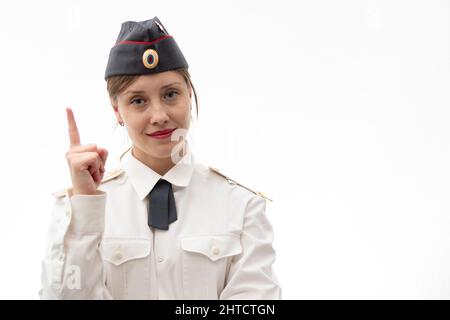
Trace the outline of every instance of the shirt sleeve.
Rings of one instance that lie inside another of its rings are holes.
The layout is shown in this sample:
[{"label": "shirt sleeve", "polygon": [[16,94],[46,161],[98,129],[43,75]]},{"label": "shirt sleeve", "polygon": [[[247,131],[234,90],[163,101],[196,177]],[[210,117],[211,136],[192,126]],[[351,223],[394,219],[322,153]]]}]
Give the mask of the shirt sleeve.
[{"label": "shirt sleeve", "polygon": [[273,229],[265,213],[266,203],[264,199],[258,196],[251,198],[248,203],[246,209],[241,237],[242,252],[233,258],[226,281],[226,285],[220,295],[219,299],[247,299],[274,300],[281,299],[281,289],[272,267],[276,257],[276,253],[272,245],[273,241]]},{"label": "shirt sleeve", "polygon": [[106,280],[101,254],[99,248],[104,229],[104,219],[107,194],[99,189],[95,195],[71,195],[70,189],[64,197],[57,198],[53,207],[51,224],[48,233],[47,248],[45,256],[42,262],[41,288],[39,295],[41,299],[113,299],[105,284]]}]

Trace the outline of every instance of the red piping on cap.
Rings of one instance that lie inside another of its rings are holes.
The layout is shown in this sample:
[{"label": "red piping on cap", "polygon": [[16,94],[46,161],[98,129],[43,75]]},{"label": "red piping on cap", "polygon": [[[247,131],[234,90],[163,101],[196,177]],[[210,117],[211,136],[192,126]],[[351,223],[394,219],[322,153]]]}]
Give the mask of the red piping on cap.
[{"label": "red piping on cap", "polygon": [[163,36],[155,40],[150,42],[136,41],[127,41],[127,40],[116,43],[116,45],[127,44],[152,44],[159,41],[163,40],[167,38],[171,38],[173,36],[169,35],[165,35],[167,36]]}]

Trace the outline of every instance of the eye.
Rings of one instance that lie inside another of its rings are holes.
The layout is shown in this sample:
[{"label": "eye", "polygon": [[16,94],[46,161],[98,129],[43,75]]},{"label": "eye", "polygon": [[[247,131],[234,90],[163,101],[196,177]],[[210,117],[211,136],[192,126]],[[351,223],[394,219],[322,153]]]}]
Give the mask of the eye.
[{"label": "eye", "polygon": [[[132,99],[131,104],[140,105],[144,104],[142,103],[144,100],[145,99],[139,98],[135,98],[137,99]],[[136,103],[134,102],[138,102],[139,103]],[[141,102],[140,104],[139,101],[140,102]]]},{"label": "eye", "polygon": [[[173,90],[171,91],[170,91],[165,95],[168,96],[171,94],[179,95],[178,94],[178,92]],[[174,100],[172,99],[176,96],[172,95],[173,98],[169,99],[170,100]]]}]

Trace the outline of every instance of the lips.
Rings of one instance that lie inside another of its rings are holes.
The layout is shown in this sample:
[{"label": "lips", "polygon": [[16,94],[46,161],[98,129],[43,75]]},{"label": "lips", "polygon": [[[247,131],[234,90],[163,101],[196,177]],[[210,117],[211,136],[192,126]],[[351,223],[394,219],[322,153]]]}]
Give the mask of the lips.
[{"label": "lips", "polygon": [[168,129],[156,131],[150,134],[146,134],[153,137],[164,136],[169,134],[176,130],[176,128],[172,128],[174,129]]},{"label": "lips", "polygon": [[174,131],[175,129],[175,128],[173,129],[168,129],[152,132],[154,133],[148,134],[151,136],[155,136],[166,135]]}]

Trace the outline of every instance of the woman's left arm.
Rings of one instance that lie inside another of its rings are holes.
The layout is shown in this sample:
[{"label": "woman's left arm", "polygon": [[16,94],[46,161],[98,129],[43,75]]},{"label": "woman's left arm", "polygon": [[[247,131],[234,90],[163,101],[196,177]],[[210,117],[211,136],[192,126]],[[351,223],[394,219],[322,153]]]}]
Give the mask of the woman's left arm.
[{"label": "woman's left arm", "polygon": [[272,266],[275,260],[276,253],[272,245],[274,235],[272,226],[265,213],[266,205],[265,199],[255,195],[247,204],[244,220],[243,230],[241,236],[242,253],[234,257],[227,276],[226,285],[220,295],[219,299],[253,299],[268,300],[281,299],[281,289],[277,279],[273,271]]}]

